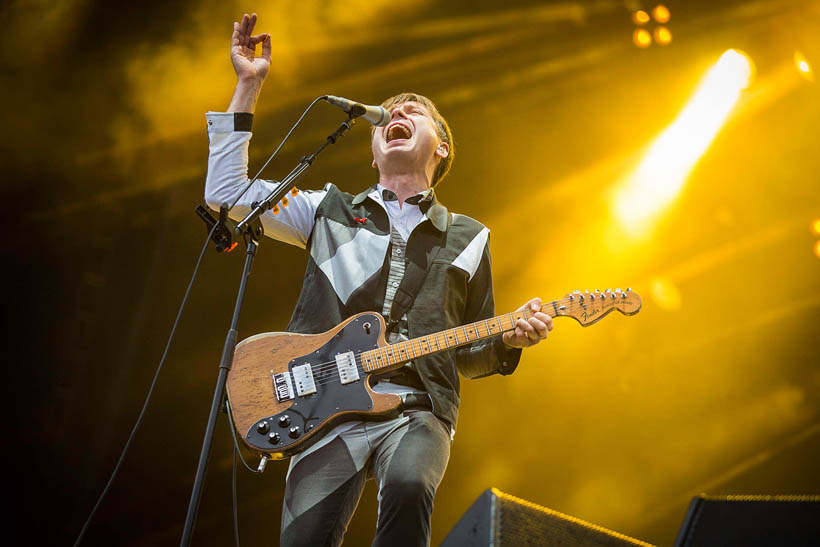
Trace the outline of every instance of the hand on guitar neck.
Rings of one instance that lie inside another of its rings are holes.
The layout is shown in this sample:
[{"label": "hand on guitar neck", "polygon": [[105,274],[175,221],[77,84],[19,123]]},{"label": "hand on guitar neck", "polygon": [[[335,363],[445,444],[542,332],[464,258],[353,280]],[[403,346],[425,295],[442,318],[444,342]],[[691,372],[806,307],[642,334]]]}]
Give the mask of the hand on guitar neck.
[{"label": "hand on guitar neck", "polygon": [[515,329],[505,332],[502,337],[503,341],[508,347],[515,348],[526,348],[534,345],[547,338],[548,334],[553,328],[553,322],[552,317],[541,311],[542,305],[541,299],[536,297],[532,299],[516,310],[519,311],[529,309],[534,313],[526,319],[520,317],[516,322]]}]

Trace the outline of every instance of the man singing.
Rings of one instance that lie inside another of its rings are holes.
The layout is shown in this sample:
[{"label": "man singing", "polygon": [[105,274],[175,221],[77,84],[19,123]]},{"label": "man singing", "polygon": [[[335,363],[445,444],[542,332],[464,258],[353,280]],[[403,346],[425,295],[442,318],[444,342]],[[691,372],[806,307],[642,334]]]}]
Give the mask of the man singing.
[{"label": "man singing", "polygon": [[[379,181],[354,197],[329,183],[321,190],[300,192],[260,217],[267,236],[307,249],[310,256],[301,292],[287,331],[312,334],[327,331],[350,316],[368,310],[381,311],[389,321],[388,341],[397,342],[492,317],[494,313],[488,229],[469,217],[450,212],[436,199],[433,187],[442,182],[452,165],[454,151],[451,130],[432,102],[424,96],[402,92],[381,104],[390,114],[390,123],[373,131],[371,149]],[[553,325],[550,316],[540,312],[541,299],[535,298],[524,304],[534,312],[529,320],[519,319],[514,330],[470,345],[418,358],[398,370],[378,377],[374,391],[401,395],[405,403],[402,414],[385,422],[342,422],[305,451],[291,458],[283,504],[281,542],[283,546],[339,545],[368,477],[378,482],[378,518],[374,546],[429,545],[434,495],[447,466],[459,405],[459,373],[469,378],[512,373],[518,364],[521,349],[546,338]],[[207,113],[210,153],[204,198],[212,208],[234,200],[247,184],[248,147],[255,104],[271,63],[270,34],[252,35],[257,15],[246,15],[233,28],[230,57],[238,79],[227,113]],[[432,261],[409,309],[400,317],[392,317],[393,304],[411,261],[426,264]],[[230,215],[238,220],[273,189],[272,182],[257,180],[240,200]],[[255,56],[255,49],[261,45],[262,56]],[[359,181],[349,181],[348,186],[362,185]]]}]

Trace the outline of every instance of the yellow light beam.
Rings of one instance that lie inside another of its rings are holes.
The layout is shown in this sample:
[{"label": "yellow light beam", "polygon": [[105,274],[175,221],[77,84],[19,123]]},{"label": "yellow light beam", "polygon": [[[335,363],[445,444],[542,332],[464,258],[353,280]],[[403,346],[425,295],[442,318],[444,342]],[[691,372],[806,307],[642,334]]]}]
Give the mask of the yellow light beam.
[{"label": "yellow light beam", "polygon": [[677,197],[693,167],[706,150],[734,107],[742,90],[748,86],[752,76],[752,62],[746,55],[736,50],[731,49],[726,51],[706,74],[692,97],[673,123],[654,142],[635,171],[621,183],[616,191],[614,210],[616,217],[626,232],[634,236],[647,235],[653,222]]}]

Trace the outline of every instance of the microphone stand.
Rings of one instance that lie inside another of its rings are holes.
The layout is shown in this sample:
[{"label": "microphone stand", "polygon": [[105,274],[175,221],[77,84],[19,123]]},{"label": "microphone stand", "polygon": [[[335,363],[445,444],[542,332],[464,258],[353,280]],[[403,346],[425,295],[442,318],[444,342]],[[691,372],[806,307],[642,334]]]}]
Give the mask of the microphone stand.
[{"label": "microphone stand", "polygon": [[[364,113],[364,109],[350,111],[347,119],[333,132],[317,150],[308,156],[303,156],[299,163],[277,187],[262,201],[254,203],[251,211],[236,225],[235,234],[244,236],[246,243],[246,258],[230,327],[225,342],[220,362],[217,381],[201,451],[180,545],[187,547],[190,543],[201,499],[201,495],[212,447],[214,433],[219,412],[225,402],[226,396],[225,388],[229,371],[231,369],[238,332],[238,321],[247,283],[260,238],[264,233],[260,218],[262,214],[280,201],[295,185],[296,181],[328,145],[333,144],[351,128],[356,118]],[[221,215],[221,223],[226,215]]]}]

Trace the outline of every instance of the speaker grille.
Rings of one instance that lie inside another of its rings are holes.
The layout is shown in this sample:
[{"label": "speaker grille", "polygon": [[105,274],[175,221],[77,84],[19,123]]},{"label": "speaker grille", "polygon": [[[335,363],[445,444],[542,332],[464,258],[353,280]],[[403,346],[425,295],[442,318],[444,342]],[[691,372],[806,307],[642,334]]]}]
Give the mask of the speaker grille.
[{"label": "speaker grille", "polygon": [[651,546],[647,543],[544,507],[491,488],[485,491],[466,512],[444,540],[441,547],[530,547],[553,546],[579,547],[598,546],[604,547],[619,546]]},{"label": "speaker grille", "polygon": [[551,545],[574,546],[614,546],[635,545],[648,546],[649,544],[599,526],[502,492],[496,489],[491,489],[498,507],[495,511],[495,536],[498,546],[534,546]]},{"label": "speaker grille", "polygon": [[747,547],[776,545],[780,547],[791,546],[818,545],[820,541],[820,496],[748,496],[744,495],[716,496],[701,495],[692,500],[675,545],[679,547],[692,547],[718,545]]}]

